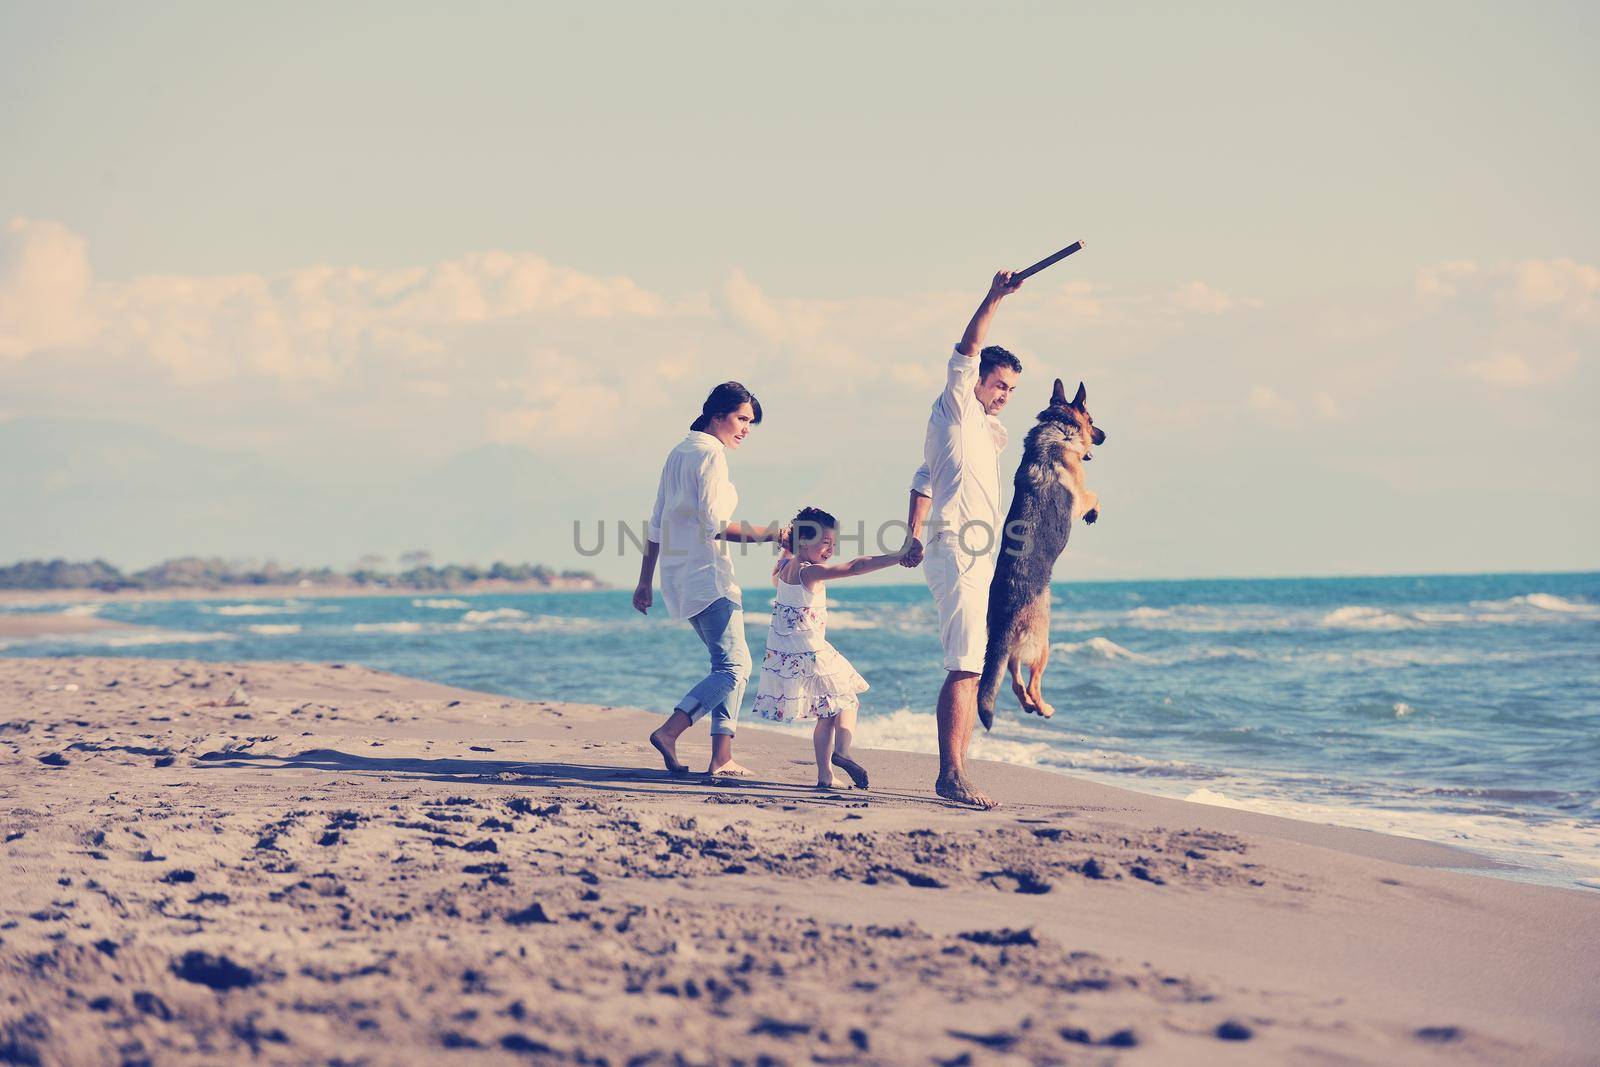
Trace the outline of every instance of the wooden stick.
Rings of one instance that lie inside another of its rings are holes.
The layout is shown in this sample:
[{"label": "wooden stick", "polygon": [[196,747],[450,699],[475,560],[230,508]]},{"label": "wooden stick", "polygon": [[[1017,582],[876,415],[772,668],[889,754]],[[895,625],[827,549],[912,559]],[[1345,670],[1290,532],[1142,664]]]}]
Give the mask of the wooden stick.
[{"label": "wooden stick", "polygon": [[1011,284],[1017,284],[1083,248],[1084,242],[1079,240],[1012,276]]}]

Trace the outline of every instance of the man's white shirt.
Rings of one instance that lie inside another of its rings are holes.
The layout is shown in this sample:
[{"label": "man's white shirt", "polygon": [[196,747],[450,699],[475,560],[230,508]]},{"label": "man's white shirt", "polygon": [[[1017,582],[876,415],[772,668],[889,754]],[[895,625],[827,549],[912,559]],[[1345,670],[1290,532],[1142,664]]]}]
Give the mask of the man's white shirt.
[{"label": "man's white shirt", "polygon": [[[1008,432],[999,419],[986,413],[973,391],[979,380],[980,355],[964,356],[956,346],[948,365],[946,386],[932,406],[924,446],[924,462],[914,475],[911,490],[932,499],[927,528],[930,544],[941,530],[957,535],[967,549],[984,555],[998,543],[1003,519],[998,458],[1008,442]],[[969,529],[964,538],[960,534],[970,524],[982,524]]]},{"label": "man's white shirt", "polygon": [[724,445],[713,435],[693,430],[669,454],[662,471],[657,496],[648,527],[648,539],[660,544],[659,573],[664,604],[672,618],[690,618],[724,597],[741,604],[741,591],[734,581],[733,563],[728,542],[714,538],[731,521],[739,497],[729,478]]}]

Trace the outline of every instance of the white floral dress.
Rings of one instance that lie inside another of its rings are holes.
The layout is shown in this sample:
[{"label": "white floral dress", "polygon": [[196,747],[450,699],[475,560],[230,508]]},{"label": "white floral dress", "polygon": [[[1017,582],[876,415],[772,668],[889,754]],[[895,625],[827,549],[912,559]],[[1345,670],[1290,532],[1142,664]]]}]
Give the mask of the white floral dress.
[{"label": "white floral dress", "polygon": [[762,718],[782,722],[822,718],[859,708],[858,694],[870,687],[852,665],[826,641],[826,593],[822,584],[809,593],[803,585],[790,584],[779,577],[776,582],[776,593],[763,664],[752,711]]}]

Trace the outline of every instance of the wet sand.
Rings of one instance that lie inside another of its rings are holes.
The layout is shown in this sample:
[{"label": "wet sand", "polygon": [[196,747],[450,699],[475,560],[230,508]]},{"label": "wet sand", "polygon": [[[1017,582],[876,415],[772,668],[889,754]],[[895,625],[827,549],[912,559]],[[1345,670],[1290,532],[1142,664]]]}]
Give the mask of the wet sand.
[{"label": "wet sand", "polygon": [[[657,717],[623,709],[509,700],[346,666],[103,659],[0,659],[0,1060],[47,1063],[411,1063],[443,1057],[473,1063],[1588,1063],[1600,1045],[1600,896],[1442,869],[1484,862],[1442,846],[1146,796],[1031,769],[980,763],[979,780],[1006,805],[992,814],[955,809],[931,797],[932,759],[911,753],[859,753],[874,777],[872,790],[813,791],[808,740],[747,728],[738,754],[761,778],[735,784],[668,778],[643,740]],[[703,727],[680,750],[692,767],[705,765]]]},{"label": "wet sand", "polygon": [[75,615],[63,613],[31,612],[27,613],[0,613],[0,639],[24,639],[55,636],[64,636],[112,630],[137,630],[141,627],[85,615]]}]

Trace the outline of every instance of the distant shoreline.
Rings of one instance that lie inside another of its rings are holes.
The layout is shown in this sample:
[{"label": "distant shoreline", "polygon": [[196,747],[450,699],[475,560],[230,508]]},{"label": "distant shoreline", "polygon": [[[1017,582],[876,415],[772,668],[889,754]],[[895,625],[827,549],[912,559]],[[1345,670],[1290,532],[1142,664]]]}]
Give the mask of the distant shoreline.
[{"label": "distant shoreline", "polygon": [[89,588],[33,589],[0,589],[0,607],[44,606],[59,603],[103,603],[227,599],[313,599],[410,596],[415,597],[590,591],[611,588],[605,583],[590,579],[558,579],[535,581],[486,579],[466,585],[447,587],[403,587],[368,585],[222,585],[207,587],[140,588],[111,591]]}]

